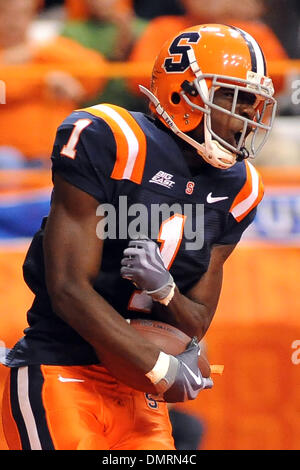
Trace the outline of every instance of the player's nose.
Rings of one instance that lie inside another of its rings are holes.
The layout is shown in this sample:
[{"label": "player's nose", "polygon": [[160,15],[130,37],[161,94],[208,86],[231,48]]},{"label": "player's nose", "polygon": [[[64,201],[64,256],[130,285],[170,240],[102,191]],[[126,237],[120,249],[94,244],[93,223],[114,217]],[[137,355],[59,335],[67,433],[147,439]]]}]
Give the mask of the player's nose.
[{"label": "player's nose", "polygon": [[238,115],[239,115],[248,119],[253,120],[253,119],[255,115],[255,111],[254,106],[249,103],[245,103],[245,102],[243,103],[237,103],[236,111]]}]

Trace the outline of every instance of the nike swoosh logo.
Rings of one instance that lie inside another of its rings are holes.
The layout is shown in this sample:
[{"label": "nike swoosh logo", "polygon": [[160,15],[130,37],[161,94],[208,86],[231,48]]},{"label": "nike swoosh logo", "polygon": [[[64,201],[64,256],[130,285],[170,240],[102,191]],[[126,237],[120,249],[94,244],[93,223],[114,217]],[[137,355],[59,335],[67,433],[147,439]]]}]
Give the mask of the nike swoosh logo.
[{"label": "nike swoosh logo", "polygon": [[218,202],[224,200],[228,199],[228,197],[212,197],[212,193],[209,193],[207,196],[207,202],[211,204],[212,203]]},{"label": "nike swoosh logo", "polygon": [[198,371],[198,375],[196,375],[183,361],[183,364],[188,371],[189,373],[193,378],[197,385],[201,385],[203,381],[202,377],[200,373],[200,371]]},{"label": "nike swoosh logo", "polygon": [[67,378],[63,377],[60,375],[59,374],[58,379],[61,382],[85,382],[85,380],[73,378]]}]

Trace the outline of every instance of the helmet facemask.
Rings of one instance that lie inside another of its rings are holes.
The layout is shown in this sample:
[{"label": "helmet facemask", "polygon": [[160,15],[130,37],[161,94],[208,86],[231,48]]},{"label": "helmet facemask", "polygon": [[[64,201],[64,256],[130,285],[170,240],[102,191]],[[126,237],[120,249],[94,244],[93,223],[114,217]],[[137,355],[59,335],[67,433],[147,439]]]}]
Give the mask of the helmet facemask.
[{"label": "helmet facemask", "polygon": [[[193,86],[197,91],[203,103],[202,107],[191,100],[185,90],[181,92],[181,96],[192,109],[203,113],[204,117],[204,133],[205,137],[203,146],[198,150],[201,156],[215,166],[226,167],[228,165],[232,166],[230,160],[238,161],[248,158],[255,158],[262,148],[267,140],[272,128],[276,113],[276,101],[272,96],[274,91],[271,80],[264,77],[265,85],[256,82],[258,77],[253,72],[249,72],[249,80],[238,79],[234,77],[220,76],[213,74],[200,74],[193,82]],[[212,110],[216,110],[241,122],[241,130],[236,137],[236,145],[233,145],[225,140],[213,130],[212,115]],[[240,92],[244,93],[248,93],[255,96],[255,103],[252,105],[255,111],[255,115],[253,119],[241,115],[237,112],[237,108]],[[215,103],[215,92],[222,87],[233,91],[232,105],[230,110],[223,108]],[[216,164],[210,160],[215,160],[213,153],[218,154]],[[207,83],[211,83],[209,89]],[[222,151],[225,151],[222,159]]]}]

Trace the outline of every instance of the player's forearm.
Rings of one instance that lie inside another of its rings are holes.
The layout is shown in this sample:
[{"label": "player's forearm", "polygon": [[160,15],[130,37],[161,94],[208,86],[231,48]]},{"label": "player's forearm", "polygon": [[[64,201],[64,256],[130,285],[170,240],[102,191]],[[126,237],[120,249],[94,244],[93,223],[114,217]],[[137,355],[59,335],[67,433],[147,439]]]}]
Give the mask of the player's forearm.
[{"label": "player's forearm", "polygon": [[153,368],[159,354],[159,349],[147,341],[139,334],[113,309],[111,305],[107,302],[89,285],[78,285],[74,284],[53,289],[51,295],[53,308],[58,315],[92,345],[99,359],[110,371],[116,378],[130,386],[136,388],[136,374],[139,378],[139,389],[151,393],[155,392],[153,385],[144,375]]},{"label": "player's forearm", "polygon": [[186,296],[181,294],[179,290],[176,288],[173,298],[167,308],[168,312],[176,322],[178,326],[186,332],[190,337],[197,336],[199,340],[203,338],[209,326],[214,313],[209,305],[192,300]]},{"label": "player's forearm", "polygon": [[154,312],[158,319],[172,324],[190,336],[190,337],[197,336],[199,340],[202,339],[209,327],[215,313],[220,295],[222,283],[223,273],[222,267],[218,267],[218,269],[207,272],[193,288],[185,295],[181,294],[176,286],[173,298],[167,307],[157,303],[154,304]]},{"label": "player's forearm", "polygon": [[221,291],[223,278],[223,264],[233,251],[235,245],[215,245],[212,251],[209,267],[206,272],[194,286],[183,296],[177,288],[172,300],[167,307],[154,307],[161,312],[159,313],[161,321],[167,321],[183,331],[190,336],[196,335],[200,339],[204,336],[211,322],[216,311]]},{"label": "player's forearm", "polygon": [[167,307],[157,303],[154,304],[153,312],[157,319],[172,324],[191,337],[197,336],[199,340],[204,336],[209,326],[213,314],[206,305],[193,301],[179,292],[178,288],[176,288],[172,299]]}]

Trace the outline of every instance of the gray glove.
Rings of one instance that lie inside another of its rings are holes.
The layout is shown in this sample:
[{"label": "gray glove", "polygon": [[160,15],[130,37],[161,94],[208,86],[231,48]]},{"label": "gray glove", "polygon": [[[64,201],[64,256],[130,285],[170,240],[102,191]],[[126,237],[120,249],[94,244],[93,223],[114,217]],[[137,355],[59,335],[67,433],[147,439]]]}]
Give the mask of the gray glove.
[{"label": "gray glove", "polygon": [[169,368],[164,378],[159,381],[156,385],[159,394],[158,397],[154,397],[157,401],[162,400],[171,403],[184,402],[188,400],[192,400],[196,398],[201,390],[211,388],[213,387],[213,382],[211,378],[203,378],[198,366],[198,357],[200,350],[196,336],[189,344],[184,352],[176,356],[171,356]]},{"label": "gray glove", "polygon": [[[214,387],[212,379],[203,377],[198,366],[198,355],[200,354],[200,350],[197,338],[194,337],[183,353],[171,357],[169,370],[162,381],[168,382],[168,387],[166,391],[163,391],[162,396],[164,400],[169,403],[177,403],[195,399],[201,390]],[[157,385],[158,389],[163,385],[159,382]],[[177,366],[175,370],[174,358],[177,362]]]},{"label": "gray glove", "polygon": [[132,281],[139,289],[146,291],[146,293],[152,296],[153,300],[164,303],[164,299],[168,298],[171,292],[174,292],[175,284],[173,278],[169,272],[165,267],[157,244],[148,238],[147,239],[133,240],[129,242],[128,248],[125,249],[123,253],[123,258],[121,261],[121,276],[125,279]]}]

